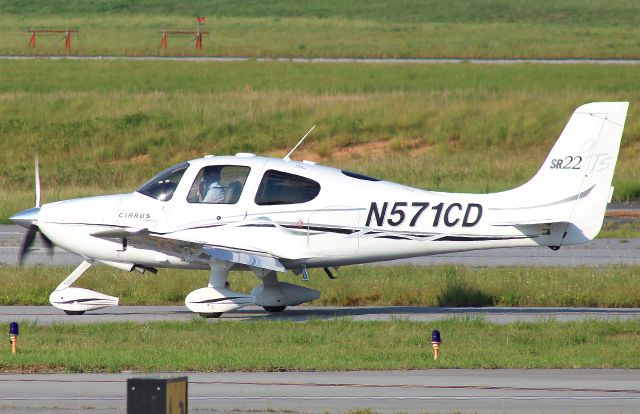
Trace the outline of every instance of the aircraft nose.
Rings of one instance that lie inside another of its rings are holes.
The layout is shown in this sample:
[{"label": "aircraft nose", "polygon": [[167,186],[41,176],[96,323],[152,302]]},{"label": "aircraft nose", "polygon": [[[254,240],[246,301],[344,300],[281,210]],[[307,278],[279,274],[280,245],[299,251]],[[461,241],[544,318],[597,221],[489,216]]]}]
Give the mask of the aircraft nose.
[{"label": "aircraft nose", "polygon": [[36,207],[17,213],[9,218],[13,222],[23,227],[28,228],[33,224],[37,224],[38,220],[38,216],[40,211],[40,207]]}]

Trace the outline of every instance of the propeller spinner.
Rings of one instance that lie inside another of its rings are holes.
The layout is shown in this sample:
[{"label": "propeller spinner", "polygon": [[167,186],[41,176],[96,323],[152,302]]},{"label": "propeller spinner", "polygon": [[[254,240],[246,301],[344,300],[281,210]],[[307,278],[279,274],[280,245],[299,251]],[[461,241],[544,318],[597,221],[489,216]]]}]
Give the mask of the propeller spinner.
[{"label": "propeller spinner", "polygon": [[35,207],[16,214],[10,218],[11,221],[23,227],[27,228],[27,232],[24,238],[23,238],[19,253],[19,264],[22,265],[27,254],[31,249],[37,234],[39,234],[42,242],[51,255],[53,252],[53,242],[41,232],[37,224],[38,220],[38,216],[40,209],[39,207]]},{"label": "propeller spinner", "polygon": [[52,256],[53,252],[53,244],[50,239],[45,236],[40,230],[37,224],[40,210],[41,194],[38,156],[36,153],[35,160],[35,207],[16,214],[9,218],[10,220],[23,227],[27,228],[27,232],[22,242],[19,253],[19,264],[22,265],[26,255],[31,249],[37,234],[39,233],[42,242]]}]

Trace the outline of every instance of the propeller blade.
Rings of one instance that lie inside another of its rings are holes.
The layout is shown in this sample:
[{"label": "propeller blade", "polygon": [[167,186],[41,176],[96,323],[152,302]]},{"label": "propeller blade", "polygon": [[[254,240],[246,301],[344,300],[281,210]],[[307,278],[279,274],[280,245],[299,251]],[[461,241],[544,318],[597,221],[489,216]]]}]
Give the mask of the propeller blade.
[{"label": "propeller blade", "polygon": [[25,257],[32,245],[38,232],[38,227],[32,224],[28,229],[26,234],[23,240],[19,254],[19,264],[22,265]]},{"label": "propeller blade", "polygon": [[39,230],[40,237],[42,242],[47,250],[50,257],[52,257],[54,252],[53,249],[54,245],[52,241],[40,231]]}]

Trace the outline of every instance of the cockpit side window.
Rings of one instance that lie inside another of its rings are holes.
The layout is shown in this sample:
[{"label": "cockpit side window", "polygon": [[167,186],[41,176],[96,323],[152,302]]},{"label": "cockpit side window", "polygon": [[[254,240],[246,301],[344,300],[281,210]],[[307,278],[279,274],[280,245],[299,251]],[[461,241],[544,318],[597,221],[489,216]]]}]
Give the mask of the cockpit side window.
[{"label": "cockpit side window", "polygon": [[189,166],[188,162],[176,165],[160,173],[144,184],[139,189],[135,190],[140,193],[160,201],[167,201],[171,199],[184,173]]},{"label": "cockpit side window", "polygon": [[255,199],[256,205],[275,205],[304,203],[312,200],[316,198],[320,191],[320,184],[313,180],[300,176],[275,170],[268,170],[264,175],[259,186]]},{"label": "cockpit side window", "polygon": [[186,200],[190,203],[225,204],[236,204],[240,197],[250,170],[248,166],[226,165],[216,165],[205,167],[201,169],[193,183]]}]

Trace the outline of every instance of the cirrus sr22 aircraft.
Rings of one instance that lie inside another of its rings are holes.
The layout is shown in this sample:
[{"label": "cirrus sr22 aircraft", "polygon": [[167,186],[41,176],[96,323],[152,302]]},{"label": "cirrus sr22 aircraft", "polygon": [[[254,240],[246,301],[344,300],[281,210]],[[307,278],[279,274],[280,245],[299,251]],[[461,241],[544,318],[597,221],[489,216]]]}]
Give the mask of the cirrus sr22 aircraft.
[{"label": "cirrus sr22 aircraft", "polygon": [[[48,247],[55,245],[84,257],[84,261],[51,293],[50,304],[72,315],[119,304],[117,297],[70,285],[96,261],[125,271],[170,268],[211,270],[208,286],[190,292],[184,301],[190,310],[210,318],[249,305],[259,305],[272,313],[319,298],[320,291],[278,281],[278,273],[292,271],[307,277],[307,268],[323,268],[332,279],[332,267],[478,249],[533,246],[547,246],[555,250],[565,245],[585,243],[598,235],[612,190],[611,184],[628,107],[628,102],[599,102],[584,105],[576,109],[539,171],[532,179],[516,189],[490,194],[445,193],[418,189],[304,161],[268,158],[243,153],[232,156],[209,156],[176,165],[158,174],[133,193],[74,199],[39,205],[39,179],[36,171],[36,207],[14,215],[11,220],[29,229],[20,252],[21,262],[38,232]],[[226,280],[230,270],[252,270],[261,282],[249,295],[230,290]]]}]

